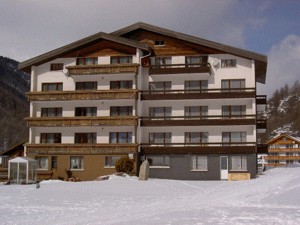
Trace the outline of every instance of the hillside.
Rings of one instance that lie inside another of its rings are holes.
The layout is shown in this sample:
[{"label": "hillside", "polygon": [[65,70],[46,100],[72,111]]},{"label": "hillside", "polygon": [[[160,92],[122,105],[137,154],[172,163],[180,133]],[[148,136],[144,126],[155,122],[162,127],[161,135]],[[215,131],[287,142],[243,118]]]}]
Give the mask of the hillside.
[{"label": "hillside", "polygon": [[297,81],[291,86],[286,85],[279,90],[276,90],[273,95],[268,101],[267,107],[264,113],[267,118],[267,132],[262,138],[266,140],[279,134],[284,132],[291,135],[296,136],[300,136],[300,82]]},{"label": "hillside", "polygon": [[17,61],[4,57],[0,56],[0,128],[0,151],[6,148],[24,141],[28,140],[28,130],[24,118],[29,115],[29,103],[27,100],[25,93],[29,91],[30,85],[30,76],[27,74],[17,69],[18,63]]}]

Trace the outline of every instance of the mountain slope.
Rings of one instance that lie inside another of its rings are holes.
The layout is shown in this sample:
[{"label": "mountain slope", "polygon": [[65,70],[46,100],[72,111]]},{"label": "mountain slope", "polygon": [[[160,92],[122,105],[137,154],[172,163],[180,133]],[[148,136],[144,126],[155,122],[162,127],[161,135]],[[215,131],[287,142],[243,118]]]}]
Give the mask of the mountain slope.
[{"label": "mountain slope", "polygon": [[18,143],[28,140],[28,130],[24,118],[29,115],[29,103],[27,100],[25,93],[29,91],[30,85],[30,76],[27,74],[17,69],[18,63],[17,61],[4,57],[0,56],[0,128],[0,151]]}]

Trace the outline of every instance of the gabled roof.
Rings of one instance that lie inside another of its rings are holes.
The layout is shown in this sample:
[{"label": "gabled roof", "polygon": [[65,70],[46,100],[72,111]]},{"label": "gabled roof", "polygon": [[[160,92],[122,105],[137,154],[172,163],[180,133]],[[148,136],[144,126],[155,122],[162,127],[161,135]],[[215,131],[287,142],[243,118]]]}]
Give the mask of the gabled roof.
[{"label": "gabled roof", "polygon": [[2,156],[7,155],[14,154],[14,152],[20,151],[24,151],[24,147],[22,146],[27,142],[22,142],[20,143],[19,143],[10,147],[11,148],[7,149],[0,153],[0,157],[2,154]]},{"label": "gabled roof", "polygon": [[123,36],[129,33],[140,29],[149,31],[167,36],[185,41],[196,44],[201,45],[222,51],[227,52],[225,53],[236,55],[238,56],[255,60],[256,68],[256,77],[258,82],[265,83],[266,74],[267,66],[267,56],[265,55],[238,48],[223,44],[196,37],[167,29],[140,22],[133,24],[124,28],[118,30],[111,33],[113,35]]},{"label": "gabled roof", "polygon": [[100,32],[85,38],[79,40],[59,48],[53,50],[35,57],[25,61],[19,63],[18,69],[22,70],[27,71],[27,72],[31,70],[31,66],[41,64],[54,59],[62,55],[93,43],[100,40],[105,40],[110,41],[121,44],[147,51],[148,51],[148,46],[147,44],[117,36],[109,34],[102,32]]},{"label": "gabled roof", "polygon": [[285,138],[290,139],[298,143],[300,143],[300,139],[298,138],[293,137],[284,133],[281,134],[268,141],[267,144],[269,144],[277,140],[282,138],[283,137],[287,137]]}]

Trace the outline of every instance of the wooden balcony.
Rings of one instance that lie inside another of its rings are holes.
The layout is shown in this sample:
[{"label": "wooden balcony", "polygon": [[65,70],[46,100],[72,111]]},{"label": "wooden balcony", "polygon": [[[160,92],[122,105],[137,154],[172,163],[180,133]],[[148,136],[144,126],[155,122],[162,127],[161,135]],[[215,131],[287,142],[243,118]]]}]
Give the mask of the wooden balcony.
[{"label": "wooden balcony", "polygon": [[266,144],[257,144],[257,153],[260,154],[267,154],[268,152],[268,145]]},{"label": "wooden balcony", "polygon": [[256,154],[256,142],[248,142],[246,143],[198,143],[200,144],[195,143],[191,144],[183,143],[174,143],[156,144],[148,143],[142,144],[142,152],[145,154]]},{"label": "wooden balcony", "polygon": [[267,160],[300,160],[300,155],[296,156],[266,156],[264,157],[266,161]]},{"label": "wooden balcony", "polygon": [[270,167],[281,167],[286,166],[289,164],[275,163],[268,163],[264,164],[265,166]]},{"label": "wooden balcony", "polygon": [[265,95],[257,95],[256,98],[256,104],[259,105],[266,105],[267,103],[267,96]]},{"label": "wooden balcony", "polygon": [[81,100],[104,100],[125,99],[136,99],[138,91],[137,90],[129,89],[121,89],[123,90],[117,89],[119,90],[100,90],[78,91],[54,91],[48,92],[44,91],[32,92],[27,93],[28,99],[30,101],[60,101]]},{"label": "wooden balcony", "polygon": [[95,116],[93,117],[37,117],[25,118],[26,121],[27,119],[27,125],[30,127],[62,127],[83,126],[137,126],[138,122],[138,120],[136,116],[115,116],[99,117]]},{"label": "wooden balcony", "polygon": [[68,69],[68,74],[71,75],[89,75],[108,74],[106,75],[113,74],[127,74],[132,73],[137,74],[139,65],[136,63],[131,63],[129,64],[115,64],[95,65],[81,65],[71,66],[67,66],[66,69]]},{"label": "wooden balcony", "polygon": [[141,124],[141,126],[205,126],[230,125],[228,126],[235,125],[255,125],[255,115],[251,115],[229,116],[215,115],[211,115],[209,116],[183,116],[161,117],[142,117]]},{"label": "wooden balcony", "polygon": [[256,124],[257,125],[257,129],[263,129],[263,130],[267,129],[267,124],[266,119],[257,119]]},{"label": "wooden balcony", "polygon": [[300,154],[300,148],[269,148],[268,151],[269,153],[273,153],[286,152],[299,152]]},{"label": "wooden balcony", "polygon": [[148,91],[144,91],[140,92],[142,93],[141,99],[144,100],[171,100],[194,99],[217,99],[240,98],[254,98],[256,97],[255,92],[255,88],[246,88],[242,89],[212,89],[190,90],[162,90]]},{"label": "wooden balcony", "polygon": [[149,75],[153,75],[170,74],[180,74],[199,73],[209,73],[210,75],[211,71],[210,64],[208,63],[203,63],[199,64],[175,64],[155,65],[149,65]]},{"label": "wooden balcony", "polygon": [[71,155],[69,154],[76,155],[95,155],[110,154],[108,155],[120,154],[137,153],[138,148],[138,144],[26,144],[26,152],[28,156],[41,155]]}]

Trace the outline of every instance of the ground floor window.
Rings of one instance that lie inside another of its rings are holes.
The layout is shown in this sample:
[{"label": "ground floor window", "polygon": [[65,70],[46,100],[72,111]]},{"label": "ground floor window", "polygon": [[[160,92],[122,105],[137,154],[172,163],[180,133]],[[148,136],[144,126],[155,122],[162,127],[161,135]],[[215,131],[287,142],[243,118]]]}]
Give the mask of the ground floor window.
[{"label": "ground floor window", "polygon": [[202,156],[195,155],[191,156],[191,169],[194,170],[202,171],[206,171],[208,170],[207,163],[207,156]]},{"label": "ground floor window", "polygon": [[247,170],[247,157],[245,156],[232,156],[231,159],[231,170],[239,171],[243,171]]},{"label": "ground floor window", "polygon": [[147,160],[148,160],[151,167],[170,167],[170,157],[166,155],[149,155],[148,157],[147,155]]},{"label": "ground floor window", "polygon": [[105,167],[109,167],[114,168],[115,166],[116,161],[117,161],[122,157],[118,156],[106,156],[105,159]]},{"label": "ground floor window", "polygon": [[44,156],[37,156],[39,157],[35,157],[35,158],[37,162],[37,169],[40,170],[48,170],[48,157]]},{"label": "ground floor window", "polygon": [[84,168],[84,157],[82,156],[71,156],[70,159],[70,169],[73,170],[83,170]]},{"label": "ground floor window", "polygon": [[51,169],[57,169],[57,156],[52,156],[51,159]]}]

